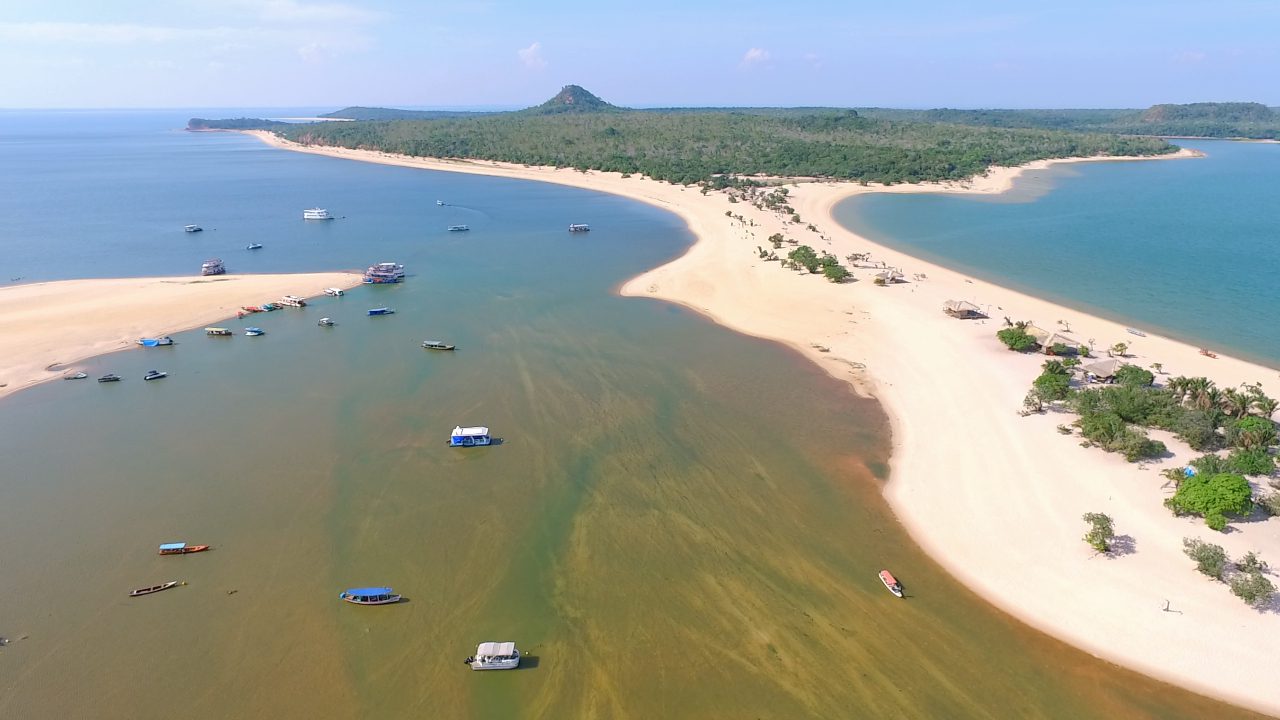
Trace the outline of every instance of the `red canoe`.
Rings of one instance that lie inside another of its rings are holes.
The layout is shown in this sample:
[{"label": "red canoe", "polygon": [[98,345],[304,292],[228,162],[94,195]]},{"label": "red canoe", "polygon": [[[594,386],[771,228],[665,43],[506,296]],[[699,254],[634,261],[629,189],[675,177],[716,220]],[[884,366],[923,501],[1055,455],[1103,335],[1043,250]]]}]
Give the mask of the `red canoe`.
[{"label": "red canoe", "polygon": [[904,597],[903,591],[901,585],[888,570],[883,570],[879,572],[879,577],[882,582],[891,593],[900,598]]}]

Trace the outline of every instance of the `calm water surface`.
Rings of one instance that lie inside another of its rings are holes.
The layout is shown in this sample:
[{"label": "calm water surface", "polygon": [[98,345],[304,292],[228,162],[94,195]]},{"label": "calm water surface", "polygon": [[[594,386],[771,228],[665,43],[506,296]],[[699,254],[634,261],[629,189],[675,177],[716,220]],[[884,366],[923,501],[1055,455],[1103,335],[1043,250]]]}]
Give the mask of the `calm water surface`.
[{"label": "calm water surface", "polygon": [[[88,362],[89,373],[120,372],[121,384],[57,381],[0,402],[0,634],[15,640],[0,650],[0,717],[98,718],[537,717],[659,718],[940,717],[1250,717],[1096,660],[1015,623],[956,584],[909,541],[879,496],[889,439],[882,411],[788,350],[729,332],[672,305],[614,296],[617,283],[682,251],[692,239],[674,216],[615,197],[553,186],[358,164],[273,150],[241,136],[173,132],[186,116],[138,114],[44,118],[0,114],[6,162],[41,181],[0,177],[0,251],[6,276],[32,279],[193,272],[207,255],[220,254],[234,271],[324,270],[398,259],[412,272],[405,285],[359,289],[304,309],[253,317],[266,337],[218,339],[183,332],[174,348],[127,351]],[[472,673],[460,663],[479,641],[507,639],[530,653],[518,673]],[[398,606],[360,609],[337,601],[341,588],[386,583],[408,597]],[[488,449],[450,450],[444,440],[457,424],[489,424],[504,443]],[[213,552],[160,558],[154,546],[174,540],[213,544]],[[895,600],[875,580],[880,567],[892,567],[907,584],[909,600]],[[318,203],[346,219],[307,225],[298,213]],[[173,579],[189,585],[132,600],[128,589]],[[427,336],[456,342],[459,352],[430,354],[417,346]],[[590,222],[589,237],[563,232],[568,222]],[[170,378],[145,384],[140,375],[155,366]],[[396,307],[394,317],[365,317],[378,304]],[[193,238],[180,230],[188,221],[207,227]],[[468,235],[443,231],[457,221],[473,227]],[[255,255],[239,249],[251,239],[267,246]],[[339,323],[328,330],[314,324],[323,314]]]},{"label": "calm water surface", "polygon": [[1280,298],[1280,201],[1280,144],[1181,140],[1177,143],[1203,151],[1207,158],[1183,160],[1072,164],[1024,176],[1013,193],[995,197],[955,195],[868,195],[849,199],[836,208],[836,218],[870,239],[1072,307],[1280,367],[1280,335],[1270,317]]}]

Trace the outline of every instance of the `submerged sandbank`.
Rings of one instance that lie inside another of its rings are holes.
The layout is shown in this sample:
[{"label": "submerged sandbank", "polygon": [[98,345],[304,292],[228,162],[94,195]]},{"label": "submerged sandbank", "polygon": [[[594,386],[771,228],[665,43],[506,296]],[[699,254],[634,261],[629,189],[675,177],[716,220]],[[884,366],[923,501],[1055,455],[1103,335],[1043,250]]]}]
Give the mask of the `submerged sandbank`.
[{"label": "submerged sandbank", "polygon": [[360,274],[338,272],[329,273],[240,275],[71,280],[17,285],[0,288],[0,357],[5,358],[0,370],[0,396],[62,376],[78,362],[90,357],[133,347],[137,338],[162,336],[234,317],[242,306],[272,301],[288,294],[310,297],[321,294],[325,287],[349,288],[360,283]]},{"label": "submerged sandbank", "polygon": [[[1280,639],[1280,619],[1248,609],[1225,588],[1198,575],[1180,550],[1184,535],[1223,544],[1234,557],[1255,549],[1266,559],[1280,558],[1280,535],[1271,522],[1237,525],[1239,532],[1221,536],[1196,519],[1174,518],[1160,505],[1168,490],[1158,470],[1189,458],[1186,448],[1170,443],[1176,458],[1136,467],[1053,430],[1071,416],[1020,417],[1017,411],[1042,358],[1008,353],[993,338],[998,322],[955,321],[940,312],[943,301],[963,298],[991,308],[992,316],[1034,320],[1049,328],[1064,320],[1078,338],[1095,338],[1100,346],[1128,340],[1135,364],[1163,363],[1167,374],[1207,375],[1223,386],[1265,380],[1276,370],[1222,356],[1213,360],[1172,339],[1128,335],[1123,326],[975,279],[875,244],[837,225],[829,211],[839,200],[864,191],[1003,193],[1022,175],[1061,161],[1042,161],[1019,168],[999,168],[967,182],[876,188],[844,183],[807,183],[789,187],[801,224],[714,193],[615,174],[481,162],[412,158],[373,151],[301,146],[260,131],[251,133],[272,145],[314,154],[401,166],[550,182],[621,195],[670,210],[685,220],[698,239],[686,254],[623,285],[622,293],[679,302],[742,332],[788,343],[834,374],[879,397],[891,415],[894,432],[893,471],[886,495],[914,538],[961,580],[1010,614],[1095,654],[1164,680],[1264,712],[1280,714],[1280,701],[1270,691],[1269,662]],[[871,251],[874,259],[901,268],[912,282],[881,288],[869,282],[876,270],[853,269],[857,282],[836,285],[760,260],[755,249],[776,231],[839,256]],[[1115,520],[1118,533],[1132,539],[1133,551],[1119,558],[1096,557],[1083,542],[1082,512],[1108,512]],[[909,584],[910,568],[899,570]]]}]

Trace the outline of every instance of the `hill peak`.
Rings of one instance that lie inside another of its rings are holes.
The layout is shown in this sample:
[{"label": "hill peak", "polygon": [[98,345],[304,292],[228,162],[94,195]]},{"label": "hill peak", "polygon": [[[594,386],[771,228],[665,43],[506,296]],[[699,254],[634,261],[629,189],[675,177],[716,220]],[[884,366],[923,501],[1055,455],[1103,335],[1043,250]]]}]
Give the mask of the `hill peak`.
[{"label": "hill peak", "polygon": [[621,110],[621,108],[608,103],[580,86],[571,84],[565,86],[553,97],[540,105],[529,108],[525,111],[534,114],[613,112]]}]

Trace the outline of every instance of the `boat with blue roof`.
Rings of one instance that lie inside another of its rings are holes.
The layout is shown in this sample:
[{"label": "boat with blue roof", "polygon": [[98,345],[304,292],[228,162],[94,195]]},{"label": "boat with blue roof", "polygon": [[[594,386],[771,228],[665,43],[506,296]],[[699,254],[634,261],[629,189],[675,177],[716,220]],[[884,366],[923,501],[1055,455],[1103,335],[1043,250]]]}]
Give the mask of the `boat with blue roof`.
[{"label": "boat with blue roof", "polygon": [[174,344],[174,342],[170,336],[163,336],[158,338],[140,338],[136,340],[136,344],[145,347],[151,347],[170,346]]},{"label": "boat with blue roof", "polygon": [[206,551],[210,549],[210,545],[189,545],[184,542],[175,542],[171,543],[164,543],[159,546],[158,554],[163,555],[167,555],[188,554]]},{"label": "boat with blue roof", "polygon": [[488,446],[492,444],[492,439],[489,433],[489,428],[480,426],[472,427],[466,427],[458,426],[453,429],[450,439],[450,446],[457,447]]},{"label": "boat with blue roof", "polygon": [[386,307],[382,307],[380,308],[373,308],[368,310],[367,313],[370,316],[378,316],[394,314],[396,310]]},{"label": "boat with blue roof", "polygon": [[392,587],[366,587],[362,588],[351,588],[340,593],[340,599],[350,603],[360,605],[378,605],[393,604],[401,601],[401,594],[394,594]]}]

